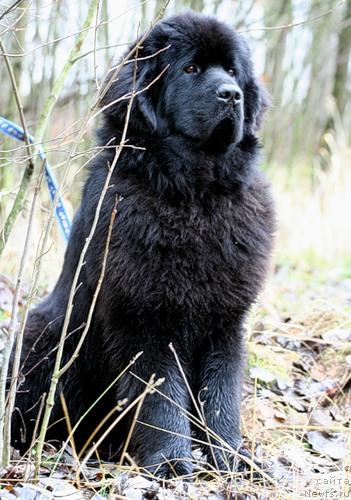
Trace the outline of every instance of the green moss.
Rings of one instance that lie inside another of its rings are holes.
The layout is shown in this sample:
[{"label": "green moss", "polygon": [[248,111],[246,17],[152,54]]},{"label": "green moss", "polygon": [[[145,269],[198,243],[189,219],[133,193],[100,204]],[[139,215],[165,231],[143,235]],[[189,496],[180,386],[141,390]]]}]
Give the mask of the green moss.
[{"label": "green moss", "polygon": [[291,374],[293,363],[299,360],[300,355],[296,352],[270,345],[266,345],[249,342],[248,347],[248,368],[257,367],[264,368],[273,374],[284,379],[289,379]]}]

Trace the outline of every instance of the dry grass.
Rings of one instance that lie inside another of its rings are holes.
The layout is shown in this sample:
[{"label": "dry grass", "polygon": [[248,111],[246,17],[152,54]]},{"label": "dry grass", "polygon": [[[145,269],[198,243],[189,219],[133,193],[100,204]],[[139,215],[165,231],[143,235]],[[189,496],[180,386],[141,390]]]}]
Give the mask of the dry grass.
[{"label": "dry grass", "polygon": [[300,164],[293,164],[288,175],[285,167],[275,165],[267,170],[272,182],[277,208],[279,227],[276,254],[278,263],[293,265],[300,269],[310,270],[314,268],[325,267],[332,269],[342,268],[351,263],[351,216],[351,171],[349,167],[351,162],[351,149],[348,145],[344,130],[340,126],[337,134],[329,134],[325,137],[326,145],[319,156],[315,159],[312,165]]}]

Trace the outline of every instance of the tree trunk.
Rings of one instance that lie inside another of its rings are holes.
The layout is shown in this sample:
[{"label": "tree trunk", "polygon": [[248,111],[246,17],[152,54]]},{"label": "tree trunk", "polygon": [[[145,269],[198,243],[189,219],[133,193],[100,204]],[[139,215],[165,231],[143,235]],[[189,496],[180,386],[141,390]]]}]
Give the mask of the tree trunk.
[{"label": "tree trunk", "polygon": [[341,116],[343,116],[348,99],[350,96],[350,92],[347,87],[348,73],[348,65],[350,57],[351,49],[351,0],[348,0],[347,3],[345,13],[342,24],[342,28],[340,32],[337,53],[337,58],[336,67],[333,90],[333,94],[337,108]]}]

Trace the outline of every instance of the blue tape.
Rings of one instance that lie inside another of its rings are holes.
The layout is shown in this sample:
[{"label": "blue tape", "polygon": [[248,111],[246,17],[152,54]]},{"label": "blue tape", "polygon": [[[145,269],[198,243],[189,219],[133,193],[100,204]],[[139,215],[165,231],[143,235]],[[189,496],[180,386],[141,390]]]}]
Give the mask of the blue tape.
[{"label": "blue tape", "polygon": [[[65,241],[67,242],[68,240],[71,227],[71,222],[61,196],[58,197],[55,213],[57,220]],[[54,175],[48,162],[44,150],[40,144],[38,147],[38,154],[40,158],[46,162],[45,169],[45,175],[51,200],[53,201],[58,190],[58,186]],[[0,132],[19,141],[23,142],[25,141],[25,137],[23,129],[5,118],[0,116]],[[31,143],[35,143],[34,137],[29,134],[28,138]]]}]

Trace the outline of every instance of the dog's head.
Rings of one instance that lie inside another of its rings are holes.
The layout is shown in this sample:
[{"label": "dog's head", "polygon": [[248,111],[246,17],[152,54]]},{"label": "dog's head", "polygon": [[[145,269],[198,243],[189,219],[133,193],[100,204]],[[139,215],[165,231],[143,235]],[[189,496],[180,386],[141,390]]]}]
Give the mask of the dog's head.
[{"label": "dog's head", "polygon": [[240,142],[246,135],[254,135],[260,125],[262,114],[268,104],[267,94],[254,76],[249,49],[243,38],[226,25],[213,18],[189,12],[161,21],[144,37],[131,47],[123,64],[109,75],[109,88],[102,100],[105,111],[121,129],[124,123],[131,92],[135,92],[129,120],[129,127],[140,132],[162,136],[173,134],[180,134],[190,139],[201,148],[211,151],[221,151],[231,144]]}]

